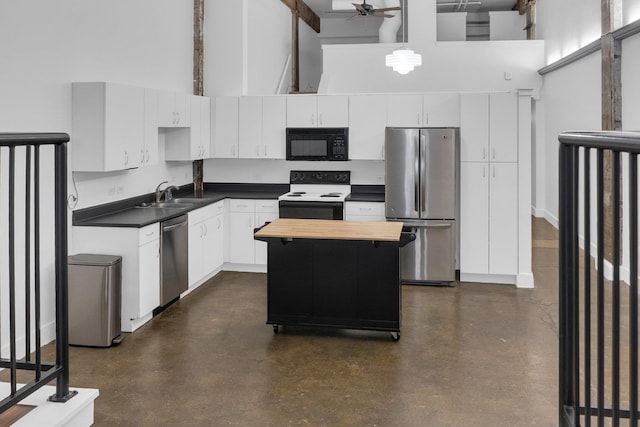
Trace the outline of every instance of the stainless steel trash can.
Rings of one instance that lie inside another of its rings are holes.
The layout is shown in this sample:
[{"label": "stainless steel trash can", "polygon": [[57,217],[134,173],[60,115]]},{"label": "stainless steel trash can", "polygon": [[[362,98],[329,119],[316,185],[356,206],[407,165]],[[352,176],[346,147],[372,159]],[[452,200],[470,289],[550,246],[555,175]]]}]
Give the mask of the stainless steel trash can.
[{"label": "stainless steel trash can", "polygon": [[69,344],[83,346],[108,347],[121,341],[121,300],[122,256],[86,254],[68,256]]}]

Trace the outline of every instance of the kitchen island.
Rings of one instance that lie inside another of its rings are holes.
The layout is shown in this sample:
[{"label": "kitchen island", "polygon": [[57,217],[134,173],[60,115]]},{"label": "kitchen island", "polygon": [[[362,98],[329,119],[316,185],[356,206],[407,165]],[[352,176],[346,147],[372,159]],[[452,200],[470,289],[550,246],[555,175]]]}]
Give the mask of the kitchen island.
[{"label": "kitchen island", "polygon": [[368,222],[294,219],[280,218],[255,231],[254,238],[268,243],[267,275],[268,279],[267,323],[272,325],[276,333],[281,325],[310,326],[390,331],[395,341],[400,338],[401,299],[399,248],[412,241],[416,237],[410,232],[403,232],[403,224],[399,222]]}]

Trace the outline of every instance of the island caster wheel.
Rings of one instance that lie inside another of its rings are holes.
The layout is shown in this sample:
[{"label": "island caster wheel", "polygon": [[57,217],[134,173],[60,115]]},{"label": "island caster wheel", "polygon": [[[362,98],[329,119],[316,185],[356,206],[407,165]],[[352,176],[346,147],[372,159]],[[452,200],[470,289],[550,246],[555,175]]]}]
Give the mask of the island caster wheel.
[{"label": "island caster wheel", "polygon": [[279,325],[273,325],[273,330],[276,335],[279,331]]},{"label": "island caster wheel", "polygon": [[394,342],[395,341],[399,341],[400,337],[400,333],[398,332],[391,332],[391,336]]}]

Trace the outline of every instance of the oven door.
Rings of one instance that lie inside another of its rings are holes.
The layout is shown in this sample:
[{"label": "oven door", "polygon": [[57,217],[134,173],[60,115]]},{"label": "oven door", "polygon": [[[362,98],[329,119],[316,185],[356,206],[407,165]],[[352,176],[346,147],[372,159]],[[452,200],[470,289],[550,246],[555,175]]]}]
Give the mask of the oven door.
[{"label": "oven door", "polygon": [[319,219],[342,220],[344,219],[344,211],[343,202],[325,202],[303,201],[283,201],[285,200],[279,202],[279,218]]}]

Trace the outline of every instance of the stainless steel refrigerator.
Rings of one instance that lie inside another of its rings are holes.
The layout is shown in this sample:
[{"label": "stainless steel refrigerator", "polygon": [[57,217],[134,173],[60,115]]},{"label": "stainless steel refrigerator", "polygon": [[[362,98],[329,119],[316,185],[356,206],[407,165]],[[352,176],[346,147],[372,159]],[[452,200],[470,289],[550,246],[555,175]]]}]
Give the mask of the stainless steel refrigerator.
[{"label": "stainless steel refrigerator", "polygon": [[385,144],[385,198],[386,218],[390,221],[402,221],[405,226],[415,227],[417,231],[415,242],[401,249],[401,280],[406,283],[453,282],[455,278],[457,253],[458,227],[456,220],[458,216],[459,184],[458,162],[459,132],[458,128],[387,128]]}]

